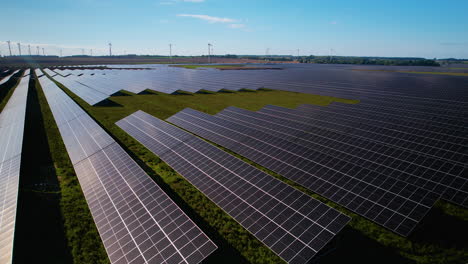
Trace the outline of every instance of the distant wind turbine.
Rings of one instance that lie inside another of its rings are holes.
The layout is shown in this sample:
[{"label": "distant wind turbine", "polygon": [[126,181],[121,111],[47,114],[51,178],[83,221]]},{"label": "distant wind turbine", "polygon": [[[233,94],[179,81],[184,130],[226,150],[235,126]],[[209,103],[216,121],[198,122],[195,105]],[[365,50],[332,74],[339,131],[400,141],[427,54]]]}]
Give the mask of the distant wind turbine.
[{"label": "distant wind turbine", "polygon": [[12,56],[11,48],[10,43],[11,45],[11,41],[8,40],[7,43],[8,43],[9,51],[10,56]]},{"label": "distant wind turbine", "polygon": [[213,45],[209,43],[208,44],[208,63],[211,64],[211,48]]}]

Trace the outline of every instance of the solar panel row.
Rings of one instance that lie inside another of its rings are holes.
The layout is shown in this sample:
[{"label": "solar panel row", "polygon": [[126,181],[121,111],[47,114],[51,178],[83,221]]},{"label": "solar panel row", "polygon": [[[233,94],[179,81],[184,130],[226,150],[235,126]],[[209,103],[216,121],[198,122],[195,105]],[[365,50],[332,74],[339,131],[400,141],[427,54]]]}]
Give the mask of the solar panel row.
[{"label": "solar panel row", "polygon": [[183,176],[191,183],[277,254],[289,263],[306,263],[344,227],[350,218],[246,163],[232,156],[207,142],[200,139],[146,113],[139,111],[117,122],[118,126],[135,138]]},{"label": "solar panel row", "polygon": [[206,114],[190,109],[186,109],[170,117],[168,121],[202,137],[206,138],[246,157],[261,165],[290,179],[313,191],[318,193],[399,234],[407,236],[432,206],[439,196],[434,193],[383,174],[379,174],[367,168],[363,168],[353,163],[335,159],[331,156],[319,152],[290,141],[269,134],[244,125]]},{"label": "solar panel row", "polygon": [[253,112],[233,107],[229,107],[217,114],[218,117],[238,123],[290,141],[327,155],[331,156],[335,159],[350,162],[379,173],[392,177],[437,193],[445,199],[467,207],[468,185],[464,176],[466,169],[461,165],[435,159],[403,150],[375,143],[358,138],[354,138],[344,134],[335,133],[318,127],[312,122],[306,124],[293,121],[285,118],[267,115],[260,112]]},{"label": "solar panel row", "polygon": [[78,82],[59,75],[56,75],[54,78],[55,80],[63,85],[83,100],[87,103],[91,105],[94,105],[99,103],[105,100],[110,96],[88,86],[86,86]]},{"label": "solar panel row", "polygon": [[49,105],[53,114],[74,167],[87,202],[111,263],[199,263],[215,250],[216,246],[169,197],[105,131],[53,82],[44,76],[39,79]]},{"label": "solar panel row", "polygon": [[374,125],[370,122],[356,122],[354,118],[347,117],[345,118],[332,115],[322,115],[317,117],[309,111],[288,109],[275,106],[268,106],[258,111],[273,116],[280,116],[303,123],[313,123],[318,126],[335,131],[365,138],[374,141],[417,152],[424,153],[431,156],[452,160],[462,163],[468,162],[468,147],[466,140],[460,139],[450,141],[442,140],[443,136],[436,138],[422,136],[415,132],[407,131],[393,129],[388,129],[383,126]]},{"label": "solar panel row", "polygon": [[39,68],[35,68],[34,71],[35,74],[37,78],[39,78],[43,76],[44,76],[44,74]]},{"label": "solar panel row", "polygon": [[17,202],[19,182],[21,158],[26,111],[27,99],[29,84],[29,77],[23,77],[15,89],[10,99],[0,115],[0,263],[12,263],[13,242],[15,226]]},{"label": "solar panel row", "polygon": [[[437,134],[442,134],[457,137],[466,137],[466,132],[468,132],[468,128],[461,125],[447,123],[436,120],[430,120],[430,124],[428,121],[428,116],[418,115],[420,116],[405,116],[403,112],[390,109],[386,111],[386,109],[369,106],[364,102],[357,104],[350,104],[332,103],[325,108],[323,107],[320,108],[321,111],[326,111],[331,114],[341,114],[364,119],[364,120],[385,122],[385,125],[394,124],[399,127],[406,128],[414,128],[418,130],[423,130],[430,131]],[[318,106],[305,105],[301,105],[296,109],[316,109]]]},{"label": "solar panel row", "polygon": [[[216,91],[222,88],[236,90],[243,88],[256,89],[262,87],[276,89],[360,99],[370,99],[392,97],[395,101],[402,100],[417,100],[430,98],[442,102],[447,99],[462,101],[460,95],[466,98],[464,94],[452,87],[447,88],[451,82],[455,88],[460,82],[452,78],[448,84],[446,79],[440,76],[434,76],[418,75],[406,76],[400,73],[374,73],[354,71],[350,69],[360,66],[348,66],[280,65],[283,70],[229,71],[219,71],[211,69],[192,70],[170,67],[166,65],[145,65],[145,68],[157,69],[151,72],[151,75],[143,76],[143,79],[150,80],[153,87],[158,89],[196,91],[202,89]],[[131,68],[131,65],[109,65],[109,67]],[[86,70],[75,70],[69,72],[81,72]],[[265,67],[265,65],[251,65],[257,67]]]}]

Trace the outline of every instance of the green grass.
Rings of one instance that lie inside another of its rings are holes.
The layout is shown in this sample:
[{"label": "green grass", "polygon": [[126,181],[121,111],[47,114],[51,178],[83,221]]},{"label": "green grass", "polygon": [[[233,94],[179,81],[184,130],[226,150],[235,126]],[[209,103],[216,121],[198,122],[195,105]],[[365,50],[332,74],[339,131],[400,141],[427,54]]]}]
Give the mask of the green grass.
[{"label": "green grass", "polygon": [[30,80],[24,131],[21,165],[21,172],[19,184],[17,212],[14,242],[13,263],[41,263],[56,264],[71,263],[71,255],[66,238],[60,203],[61,199],[61,194],[56,171],[52,160],[41,110],[37,93],[38,91],[35,80]]},{"label": "green grass", "polygon": [[[205,93],[170,95],[150,92],[143,95],[119,96],[112,96],[106,106],[91,107],[65,89],[68,93],[120,143],[158,184],[167,186],[166,190],[182,207],[194,212],[188,214],[192,217],[200,218],[197,222],[210,237],[220,236],[214,242],[221,245],[218,255],[208,259],[208,263],[226,262],[231,263],[242,262],[234,258],[239,251],[243,258],[253,263],[281,263],[280,259],[225,213],[157,157],[119,128],[113,123],[138,110],[142,110],[158,118],[165,119],[183,109],[189,107],[210,114],[214,114],[229,106],[234,106],[255,111],[268,104],[292,108],[304,103],[327,106],[330,102],[356,103],[356,101],[305,94],[272,90],[235,92]],[[332,252],[321,258],[322,263],[342,263],[346,261],[365,263],[465,263],[468,258],[467,243],[464,238],[468,216],[468,210],[441,201],[437,205],[409,238],[403,238],[317,195],[294,183],[241,157],[239,157],[295,187],[351,216],[353,219],[347,228],[341,232],[331,247]],[[78,194],[82,195],[75,181],[67,192],[71,193],[75,192],[75,199],[81,199]],[[83,214],[81,211],[74,211],[66,217]],[[235,249],[233,253],[229,250],[229,246]],[[234,257],[225,254],[230,251]],[[73,170],[69,167],[64,169]]]}]

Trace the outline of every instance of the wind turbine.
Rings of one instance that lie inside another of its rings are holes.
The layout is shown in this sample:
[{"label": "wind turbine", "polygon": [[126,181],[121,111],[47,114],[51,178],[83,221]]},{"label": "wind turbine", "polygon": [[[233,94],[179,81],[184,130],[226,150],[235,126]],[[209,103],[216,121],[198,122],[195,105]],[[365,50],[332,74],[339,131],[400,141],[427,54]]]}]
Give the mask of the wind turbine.
[{"label": "wind turbine", "polygon": [[211,48],[213,45],[209,43],[208,44],[208,63],[211,64]]},{"label": "wind turbine", "polygon": [[35,47],[37,48],[37,56],[41,55],[40,54],[40,50],[39,52],[40,49],[39,46]]},{"label": "wind turbine", "polygon": [[7,43],[8,43],[9,51],[10,56],[12,56],[11,48],[10,43],[11,45],[11,41],[8,40]]},{"label": "wind turbine", "polygon": [[109,56],[112,56],[112,43],[107,44],[109,45]]},{"label": "wind turbine", "polygon": [[28,46],[29,56],[31,56],[31,48],[29,43]]},{"label": "wind turbine", "polygon": [[19,42],[17,43],[19,52],[19,56],[21,56],[21,44]]}]

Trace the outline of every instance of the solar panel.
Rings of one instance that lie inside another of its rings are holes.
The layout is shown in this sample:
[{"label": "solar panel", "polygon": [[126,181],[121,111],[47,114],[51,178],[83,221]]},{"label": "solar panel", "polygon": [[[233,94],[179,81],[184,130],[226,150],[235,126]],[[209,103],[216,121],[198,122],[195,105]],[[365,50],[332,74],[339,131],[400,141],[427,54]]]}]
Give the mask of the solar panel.
[{"label": "solar panel", "polygon": [[338,134],[338,139],[330,131],[316,129],[313,124],[307,125],[282,118],[278,118],[229,106],[215,116],[241,124],[304,146],[337,159],[350,162],[371,170],[409,183],[439,194],[445,199],[460,205],[467,206],[468,188],[467,180],[463,176],[466,171],[464,167],[457,164],[453,164],[414,154],[406,151],[377,144],[373,147],[371,142]]},{"label": "solar panel", "polygon": [[0,115],[0,210],[0,263],[12,263],[13,242],[15,226],[19,179],[25,119],[26,115],[26,106],[29,83],[29,77],[23,77],[18,85],[15,89],[10,99]]},{"label": "solar panel", "polygon": [[38,68],[35,68],[34,71],[38,79],[39,78],[41,77],[44,76],[44,73]]},{"label": "solar panel", "polygon": [[[464,128],[466,123],[459,119],[460,118],[455,119],[451,116],[447,117],[448,116],[435,115],[431,113],[426,112],[414,111],[403,109],[397,105],[383,105],[383,102],[377,101],[369,101],[362,101],[357,105],[348,105],[349,107],[364,110],[368,113],[375,113],[380,115],[384,114],[387,116],[395,116],[401,118],[402,116],[404,120],[417,120],[424,123],[428,123],[432,125],[451,126],[459,128]],[[346,108],[346,104],[332,104],[328,106],[331,108]]]},{"label": "solar panel", "polygon": [[47,78],[41,78],[40,82],[52,112],[56,120],[68,153],[70,157],[95,223],[111,263],[199,263],[214,251],[217,247],[137,164],[110,136],[58,87]]},{"label": "solar panel", "polygon": [[[305,121],[310,119],[317,120],[322,120],[326,119],[360,131],[370,131],[388,136],[388,137],[408,141],[419,146],[428,147],[445,150],[447,149],[463,153],[467,150],[468,140],[465,133],[461,136],[453,135],[453,128],[448,131],[433,131],[431,126],[426,123],[423,127],[419,127],[415,124],[401,124],[401,122],[387,120],[383,114],[380,119],[369,119],[363,111],[360,115],[356,114],[351,115],[346,112],[334,113],[328,111],[322,107],[302,107],[294,110],[283,108],[284,111],[293,115],[299,115]],[[279,108],[274,107],[275,110]],[[437,154],[441,151],[439,150]]]},{"label": "solar panel", "polygon": [[343,121],[342,119],[338,120],[332,117],[324,119],[309,117],[298,111],[274,106],[267,106],[257,112],[285,118],[291,120],[308,124],[313,123],[318,126],[331,130],[344,133],[355,136],[364,138],[375,142],[379,142],[383,144],[387,144],[414,152],[438,158],[442,158],[448,160],[453,160],[460,163],[464,163],[468,162],[468,147],[465,145],[461,145],[453,143],[443,142],[438,143],[430,140],[420,138],[416,135],[411,135],[400,133],[395,133],[386,129],[368,125],[364,123],[355,126]]},{"label": "solar panel", "polygon": [[[318,193],[399,234],[407,236],[432,206],[439,196],[434,193],[392,178],[377,174],[366,168],[360,168],[349,163],[341,161],[334,161],[327,156],[286,140],[266,134],[256,130],[190,109],[186,109],[167,119],[172,123],[234,151],[281,175],[294,181],[313,191]],[[315,161],[315,158],[330,159],[330,163],[320,163]],[[354,173],[356,169],[360,173]]]},{"label": "solar panel", "polygon": [[78,82],[68,78],[58,75],[54,77],[55,80],[63,85],[87,103],[91,105],[94,105],[99,103],[105,100],[110,96],[90,87],[84,85]]},{"label": "solar panel", "polygon": [[[447,135],[453,137],[466,137],[466,132],[468,132],[468,128],[461,126],[448,123],[444,123],[432,120],[428,122],[427,117],[421,118],[408,117],[403,111],[383,111],[380,109],[374,109],[361,104],[332,104],[325,107],[316,106],[305,104],[307,105],[301,105],[296,109],[312,110],[316,110],[320,112],[325,111],[331,115],[339,114],[345,116],[362,119],[366,122],[373,122],[375,121],[382,125],[387,126],[394,124],[393,130],[401,126],[402,131],[407,129],[407,128],[419,130],[430,131],[437,134]],[[448,139],[441,136],[441,139]]]},{"label": "solar panel", "polygon": [[243,226],[288,263],[306,263],[344,227],[350,218],[246,163],[210,144],[167,123],[140,111],[139,111],[117,122],[116,124],[144,145],[184,177]]},{"label": "solar panel", "polygon": [[1,85],[9,81],[11,78],[12,77],[20,71],[18,70],[15,71],[11,74],[7,76],[0,80],[0,85]]},{"label": "solar panel", "polygon": [[54,77],[57,76],[57,73],[47,68],[43,70],[45,71],[44,72],[48,74],[50,77]]}]

